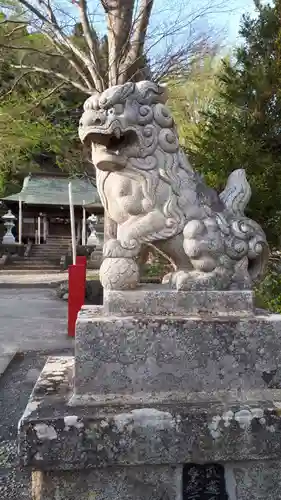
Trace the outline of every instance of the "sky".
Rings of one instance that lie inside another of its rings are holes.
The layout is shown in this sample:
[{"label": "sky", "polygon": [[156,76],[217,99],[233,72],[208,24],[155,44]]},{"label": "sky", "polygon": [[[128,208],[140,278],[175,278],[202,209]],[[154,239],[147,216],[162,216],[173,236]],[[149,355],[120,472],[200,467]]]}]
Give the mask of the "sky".
[{"label": "sky", "polygon": [[[192,38],[192,33],[190,36],[189,26],[192,26],[193,33],[200,33],[210,34],[214,41],[216,39],[222,51],[226,50],[227,52],[243,41],[239,37],[239,28],[241,20],[243,14],[255,15],[255,8],[253,0],[154,0],[154,7],[151,19],[150,28],[152,32],[158,27],[161,32],[169,32],[169,28],[176,21],[177,26],[182,25],[184,29],[177,35],[180,42],[175,42],[185,44],[186,36]],[[171,37],[169,36],[166,38],[170,44]],[[138,4],[140,0],[135,0]]]},{"label": "sky", "polygon": [[216,22],[224,28],[225,26],[227,42],[232,45],[232,44],[239,43],[239,27],[241,19],[243,14],[250,14],[254,16],[255,12],[253,0],[231,0],[230,4],[233,11],[230,13],[226,13],[218,14],[216,18]]},{"label": "sky", "polygon": [[[216,30],[222,30],[224,39],[230,46],[239,41],[238,34],[240,21],[243,14],[247,13],[254,14],[254,4],[253,0],[154,0],[154,5],[152,19],[152,23],[159,22],[161,24],[165,22],[169,25],[169,18],[171,22],[178,13],[178,9],[181,8],[182,16],[182,20],[188,17],[193,12],[197,13],[200,11],[202,16],[206,5],[208,11],[206,20],[202,20],[203,27],[206,22]],[[95,25],[102,33],[106,28],[104,18],[104,12],[101,6],[100,0],[88,0],[88,4],[91,12],[95,12]],[[73,4],[73,0],[51,0],[51,2],[60,6],[63,11],[67,11],[77,17],[77,7]],[[221,9],[214,8],[215,14],[210,14],[214,6],[219,4],[223,5]],[[141,0],[135,0],[138,6]]]}]

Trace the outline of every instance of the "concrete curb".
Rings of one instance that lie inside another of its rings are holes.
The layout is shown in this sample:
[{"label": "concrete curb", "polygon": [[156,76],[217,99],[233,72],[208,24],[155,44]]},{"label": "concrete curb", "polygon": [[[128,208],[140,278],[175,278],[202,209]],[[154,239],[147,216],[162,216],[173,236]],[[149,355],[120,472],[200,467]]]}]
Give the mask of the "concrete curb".
[{"label": "concrete curb", "polygon": [[17,353],[17,349],[16,348],[10,352],[4,353],[0,355],[0,379],[4,373],[13,359]]}]

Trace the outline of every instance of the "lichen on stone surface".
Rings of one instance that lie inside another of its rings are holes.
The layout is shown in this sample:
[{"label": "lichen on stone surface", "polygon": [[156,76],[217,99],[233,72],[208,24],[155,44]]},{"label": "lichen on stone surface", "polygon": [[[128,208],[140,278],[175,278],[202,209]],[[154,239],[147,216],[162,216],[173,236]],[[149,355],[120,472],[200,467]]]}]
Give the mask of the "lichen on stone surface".
[{"label": "lichen on stone surface", "polygon": [[53,440],[58,438],[57,433],[55,429],[52,425],[48,425],[44,423],[39,423],[34,426],[35,433],[40,440]]},{"label": "lichen on stone surface", "polygon": [[[265,425],[266,421],[264,417],[264,410],[261,408],[242,408],[235,412],[230,410],[225,412],[221,415],[217,415],[212,417],[212,422],[208,424],[208,428],[213,439],[216,439],[222,436],[223,431],[223,427],[228,429],[233,422],[237,422],[241,430],[248,431],[252,424],[253,419],[257,419],[261,425]],[[273,432],[272,427],[270,432]]]},{"label": "lichen on stone surface", "polygon": [[180,422],[180,418],[175,418],[172,414],[168,412],[162,411],[152,408],[142,408],[138,409],[135,409],[128,413],[117,414],[114,418],[114,424],[121,433],[128,424],[134,427],[147,427],[154,428],[159,430],[172,429],[176,428]]},{"label": "lichen on stone surface", "polygon": [[69,430],[72,427],[79,429],[84,427],[84,424],[79,420],[77,416],[73,415],[69,415],[71,416],[65,416],[64,418],[65,430]]}]

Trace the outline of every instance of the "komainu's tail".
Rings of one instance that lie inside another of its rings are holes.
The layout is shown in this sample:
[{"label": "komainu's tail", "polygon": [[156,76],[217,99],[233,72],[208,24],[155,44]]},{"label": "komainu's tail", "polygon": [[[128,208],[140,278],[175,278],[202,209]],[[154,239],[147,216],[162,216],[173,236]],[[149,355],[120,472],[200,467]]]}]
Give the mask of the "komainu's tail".
[{"label": "komainu's tail", "polygon": [[228,178],[227,183],[225,188],[219,196],[220,200],[224,203],[225,207],[231,212],[236,215],[244,215],[244,211],[251,197],[251,189],[249,184],[246,178],[245,169],[238,169],[233,171]]}]

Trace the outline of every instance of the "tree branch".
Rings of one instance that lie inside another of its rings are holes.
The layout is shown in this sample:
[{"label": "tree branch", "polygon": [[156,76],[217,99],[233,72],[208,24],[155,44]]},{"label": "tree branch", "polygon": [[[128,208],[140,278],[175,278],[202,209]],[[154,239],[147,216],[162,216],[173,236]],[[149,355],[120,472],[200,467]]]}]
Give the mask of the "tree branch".
[{"label": "tree branch", "polygon": [[76,61],[63,51],[61,45],[55,40],[49,35],[51,34],[46,33],[45,36],[47,36],[56,49],[61,55],[64,59],[68,61],[69,63],[77,73],[91,91],[93,92],[96,90],[93,86],[88,77],[84,72],[83,70]]},{"label": "tree branch", "polygon": [[0,100],[1,100],[5,98],[12,93],[18,84],[24,77],[30,73],[31,73],[31,71],[27,71],[23,73],[15,80],[15,81],[10,89],[6,92],[2,94],[0,94]]},{"label": "tree branch", "polygon": [[134,0],[100,0],[106,14],[107,19],[108,49],[109,58],[108,63],[108,73],[109,85],[116,85],[119,81],[120,61],[125,51],[126,52],[129,45],[130,36],[133,18],[134,6]]},{"label": "tree branch", "polygon": [[78,7],[80,12],[80,16],[83,32],[88,46],[90,51],[90,57],[93,63],[97,78],[96,90],[100,92],[105,88],[104,82],[102,78],[100,61],[99,58],[100,57],[99,50],[98,41],[96,37],[95,39],[95,34],[91,28],[89,20],[87,13],[87,0],[80,0],[78,3]]},{"label": "tree branch", "polygon": [[136,21],[130,44],[131,46],[127,58],[127,62],[124,64],[130,64],[140,56],[143,52],[144,44],[146,37],[147,31],[152,10],[153,6],[154,0],[141,0],[138,19]]},{"label": "tree branch", "polygon": [[14,50],[25,50],[38,53],[49,57],[62,57],[64,56],[58,53],[50,53],[36,48],[31,46],[24,46],[5,44],[0,43],[0,47],[1,47]]},{"label": "tree branch", "polygon": [[[75,44],[70,41],[69,37],[65,36],[57,21],[57,20],[50,3],[50,0],[46,0],[47,4],[43,1],[45,0],[41,0],[41,1],[47,10],[48,15],[51,23],[56,29],[58,33],[64,44],[68,46],[73,53],[82,60],[84,64],[87,68],[91,76],[96,90],[100,92],[102,91],[101,84],[100,86],[99,76],[97,72],[97,68],[93,64],[91,54],[89,59],[86,54],[79,48]],[[85,15],[86,17],[86,11]]]},{"label": "tree branch", "polygon": [[86,54],[73,43],[71,41],[63,32],[58,23],[51,7],[49,3],[47,4],[41,0],[41,3],[47,11],[47,17],[43,14],[27,0],[19,0],[19,2],[30,10],[39,19],[45,24],[53,31],[65,46],[69,49],[81,60],[88,70],[93,80],[94,87],[98,88],[99,83],[97,80],[97,76],[91,60],[87,56]]},{"label": "tree branch", "polygon": [[[20,24],[17,22],[18,25],[13,28],[9,33],[5,33],[4,36],[6,38],[10,37],[12,35],[16,32],[23,29],[25,26],[26,28],[27,23],[20,23]],[[1,21],[0,26],[3,24],[8,24],[4,22],[2,22]]]},{"label": "tree branch", "polygon": [[92,92],[92,91],[79,83],[67,77],[61,73],[51,70],[48,69],[35,66],[31,66],[16,64],[11,64],[11,67],[17,69],[23,69],[27,70],[31,72],[37,72],[49,75],[52,75],[59,79],[63,80],[64,82],[69,84],[73,86],[83,92],[91,96]]},{"label": "tree branch", "polygon": [[28,25],[28,21],[22,21],[10,19],[4,19],[4,20],[0,22],[0,26],[6,24],[17,24],[17,26],[20,22],[22,25]]},{"label": "tree branch", "polygon": [[[45,95],[34,104],[29,110],[30,111],[32,111],[38,107],[43,101],[47,99],[61,88],[64,84],[64,81],[53,88]],[[26,114],[26,111],[24,111],[23,114]]]}]

